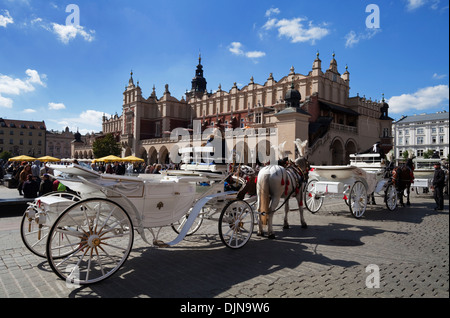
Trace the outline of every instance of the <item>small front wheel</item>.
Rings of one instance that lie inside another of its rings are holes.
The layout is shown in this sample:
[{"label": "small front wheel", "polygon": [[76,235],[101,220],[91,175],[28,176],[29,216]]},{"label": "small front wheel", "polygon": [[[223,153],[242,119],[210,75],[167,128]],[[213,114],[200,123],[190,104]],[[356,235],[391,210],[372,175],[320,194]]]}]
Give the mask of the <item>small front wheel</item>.
[{"label": "small front wheel", "polygon": [[360,181],[356,181],[351,188],[349,196],[349,205],[350,211],[355,218],[361,218],[363,215],[366,209],[367,205],[367,190],[365,185]]},{"label": "small front wheel", "polygon": [[304,194],[304,201],[307,208],[310,212],[314,214],[314,213],[318,212],[323,204],[324,197],[321,195],[317,194],[316,189],[316,184],[319,180],[310,180],[307,184]]},{"label": "small front wheel", "polygon": [[228,203],[223,209],[219,218],[218,226],[219,234],[222,242],[229,248],[236,249],[243,247],[249,240],[253,232],[254,225],[253,218],[253,211],[250,205],[246,202],[242,200],[236,200]]},{"label": "small front wheel", "polygon": [[386,207],[391,211],[395,210],[397,206],[397,195],[398,197],[397,191],[394,185],[392,184],[393,183],[389,184],[385,192],[385,199]]}]

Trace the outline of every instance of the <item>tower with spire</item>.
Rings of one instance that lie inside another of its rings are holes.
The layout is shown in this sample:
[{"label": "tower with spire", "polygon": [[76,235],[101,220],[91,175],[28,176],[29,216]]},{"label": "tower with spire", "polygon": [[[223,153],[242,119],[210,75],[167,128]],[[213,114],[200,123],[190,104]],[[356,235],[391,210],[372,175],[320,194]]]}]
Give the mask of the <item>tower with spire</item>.
[{"label": "tower with spire", "polygon": [[191,84],[192,82],[191,91],[189,92],[190,97],[201,97],[207,90],[206,88],[207,82],[203,75],[203,67],[201,63],[201,56],[199,53],[199,59],[198,57],[199,62],[196,69],[195,73],[195,77],[192,79]]}]

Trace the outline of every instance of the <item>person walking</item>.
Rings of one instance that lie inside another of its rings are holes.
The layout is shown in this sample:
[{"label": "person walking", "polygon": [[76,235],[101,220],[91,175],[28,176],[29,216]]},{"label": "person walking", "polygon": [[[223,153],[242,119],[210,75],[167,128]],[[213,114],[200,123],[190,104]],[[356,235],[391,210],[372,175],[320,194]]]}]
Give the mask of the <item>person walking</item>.
[{"label": "person walking", "polygon": [[24,198],[34,198],[38,197],[39,188],[39,184],[37,183],[36,178],[29,174],[27,177],[27,181],[24,182],[22,190],[23,190]]},{"label": "person walking", "polygon": [[432,186],[434,190],[434,198],[436,202],[437,206],[436,206],[435,210],[443,210],[444,208],[444,201],[443,192],[445,184],[445,173],[441,168],[441,164],[442,163],[438,162],[434,165],[435,170],[433,178]]},{"label": "person walking", "polygon": [[44,174],[41,183],[40,182],[39,195],[41,196],[47,193],[49,193],[53,191],[53,183],[50,179],[49,175],[48,174]]}]

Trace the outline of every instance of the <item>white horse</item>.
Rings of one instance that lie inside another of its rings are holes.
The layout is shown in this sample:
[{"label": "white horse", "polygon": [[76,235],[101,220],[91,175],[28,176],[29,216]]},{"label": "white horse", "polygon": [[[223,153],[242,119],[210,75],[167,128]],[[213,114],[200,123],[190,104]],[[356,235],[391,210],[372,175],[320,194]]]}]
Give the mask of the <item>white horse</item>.
[{"label": "white horse", "polygon": [[285,198],[284,206],[285,208],[284,229],[289,228],[288,218],[289,206],[289,200],[292,196],[296,198],[299,206],[300,218],[302,228],[308,228],[303,215],[303,196],[304,186],[306,185],[309,168],[309,164],[306,158],[306,149],[307,141],[302,142],[299,138],[295,142],[300,155],[294,162],[289,162],[286,168],[279,165],[270,165],[261,169],[258,175],[257,182],[257,205],[260,216],[259,221],[258,235],[263,237],[263,223],[268,226],[268,237],[272,239],[275,238],[272,225],[273,215],[277,208],[281,198]]}]

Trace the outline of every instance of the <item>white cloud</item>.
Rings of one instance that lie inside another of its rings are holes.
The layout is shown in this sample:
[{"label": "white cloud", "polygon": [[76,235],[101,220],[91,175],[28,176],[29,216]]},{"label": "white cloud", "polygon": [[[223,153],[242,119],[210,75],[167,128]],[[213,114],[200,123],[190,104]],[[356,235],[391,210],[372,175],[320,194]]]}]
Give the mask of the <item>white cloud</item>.
[{"label": "white cloud", "polygon": [[362,40],[366,40],[370,39],[376,35],[377,33],[381,32],[381,28],[366,28],[365,32],[357,34],[355,31],[351,30],[345,37],[346,41],[345,46],[347,48],[351,48]]},{"label": "white cloud", "polygon": [[439,6],[440,0],[407,0],[407,4],[406,6],[408,11],[413,11],[428,4],[429,4],[431,9],[436,10],[437,10]]},{"label": "white cloud", "polygon": [[112,115],[106,114],[102,112],[94,110],[86,110],[76,117],[60,118],[56,120],[52,119],[46,119],[49,121],[57,123],[60,127],[60,129],[64,129],[68,126],[71,131],[78,131],[83,134],[93,132],[98,132],[102,130],[102,119],[103,115],[107,116],[108,118]]},{"label": "white cloud", "polygon": [[434,79],[439,79],[437,80],[442,79],[443,79],[447,77],[447,74],[440,74],[434,73],[432,77]]},{"label": "white cloud", "polygon": [[3,12],[4,13],[0,14],[0,26],[6,28],[7,24],[11,24],[15,22],[14,21],[10,14],[8,10],[3,10]]},{"label": "white cloud", "polygon": [[270,17],[270,16],[275,14],[276,15],[280,13],[280,10],[277,8],[271,8],[267,10],[265,14],[266,17]]},{"label": "white cloud", "polygon": [[29,109],[24,109],[23,112],[26,113],[36,113],[37,111],[33,109],[27,108]]},{"label": "white cloud", "polygon": [[49,110],[57,110],[66,109],[66,106],[62,103],[55,103],[51,102],[47,104],[49,105],[48,106]]},{"label": "white cloud", "polygon": [[259,51],[247,51],[247,52],[242,49],[243,47],[242,43],[238,42],[232,42],[229,47],[229,51],[234,54],[237,55],[242,56],[246,56],[247,58],[254,59],[263,57],[267,54],[265,52]]},{"label": "white cloud", "polygon": [[12,108],[13,102],[12,98],[1,96],[4,95],[19,95],[23,93],[31,92],[35,90],[36,86],[41,86],[45,87],[47,85],[41,80],[46,78],[45,74],[40,75],[36,70],[27,69],[25,72],[28,77],[25,80],[17,78],[13,78],[6,75],[0,74],[0,107]]},{"label": "white cloud", "polygon": [[272,18],[266,22],[262,28],[265,30],[277,29],[279,37],[285,37],[290,39],[291,43],[307,42],[311,42],[311,44],[315,44],[316,41],[321,39],[331,32],[326,28],[326,24],[322,24],[321,26],[315,25],[310,21],[308,22],[306,18],[281,19]]},{"label": "white cloud", "polygon": [[411,94],[403,94],[399,96],[395,96],[391,97],[388,101],[391,112],[396,113],[401,113],[405,111],[405,109],[412,110],[425,110],[442,106],[442,104],[448,103],[449,97],[449,85],[438,85],[436,86],[428,87],[420,89],[416,92]]},{"label": "white cloud", "polygon": [[52,31],[58,36],[59,40],[65,44],[68,44],[69,42],[77,37],[77,35],[81,36],[85,40],[89,42],[93,42],[94,38],[95,31],[91,30],[90,29],[87,33],[84,29],[84,27],[75,25],[63,25],[55,23],[52,23]]}]

